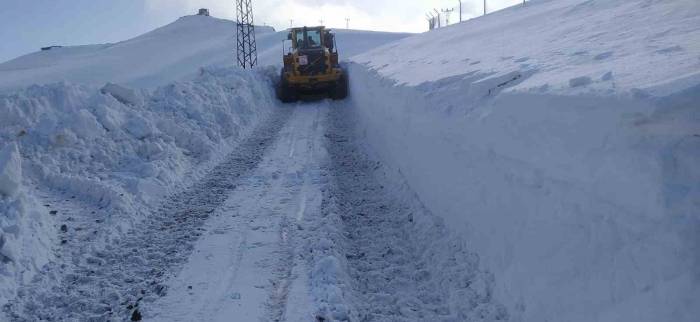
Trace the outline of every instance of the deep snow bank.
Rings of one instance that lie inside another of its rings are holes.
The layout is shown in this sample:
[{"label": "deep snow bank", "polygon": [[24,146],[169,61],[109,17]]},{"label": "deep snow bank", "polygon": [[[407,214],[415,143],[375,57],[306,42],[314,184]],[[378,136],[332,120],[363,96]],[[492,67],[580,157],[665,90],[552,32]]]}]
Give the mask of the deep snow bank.
[{"label": "deep snow bank", "polygon": [[694,321],[700,313],[700,102],[700,8],[692,1],[569,1],[531,1],[526,8],[514,8],[460,25],[412,37],[353,58],[351,69],[352,104],[362,121],[361,133],[386,163],[395,166],[432,212],[439,216],[479,254],[482,265],[496,275],[496,298],[507,306],[514,321]]},{"label": "deep snow bank", "polygon": [[41,211],[38,201],[22,187],[22,162],[19,150],[16,143],[11,143],[0,149],[0,304],[4,303],[7,298],[12,295],[18,284],[29,280],[34,270],[48,262],[50,258],[50,246],[55,236],[51,228],[53,223],[47,212]]},{"label": "deep snow bank", "polygon": [[92,206],[110,212],[109,219],[96,225],[94,229],[106,231],[104,243],[139,220],[144,211],[156,205],[160,197],[181,189],[229,152],[240,138],[253,128],[256,123],[271,112],[276,103],[272,89],[272,78],[277,72],[270,68],[252,72],[235,69],[206,68],[192,81],[175,83],[159,88],[152,92],[111,84],[98,88],[63,83],[30,87],[10,95],[0,96],[0,191],[0,304],[12,297],[17,285],[24,282],[50,259],[52,240],[60,229],[54,222],[39,195],[48,194],[75,198],[84,207]]}]

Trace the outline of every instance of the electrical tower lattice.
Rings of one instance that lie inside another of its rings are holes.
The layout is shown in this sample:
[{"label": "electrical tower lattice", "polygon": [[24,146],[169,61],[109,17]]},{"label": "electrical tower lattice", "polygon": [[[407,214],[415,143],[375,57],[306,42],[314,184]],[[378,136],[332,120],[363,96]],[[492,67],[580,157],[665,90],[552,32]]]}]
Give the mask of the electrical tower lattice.
[{"label": "electrical tower lattice", "polygon": [[238,65],[245,69],[246,68],[251,68],[257,65],[257,53],[255,35],[255,28],[253,23],[252,0],[236,0],[236,17],[237,31],[236,35],[237,47],[237,59]]}]

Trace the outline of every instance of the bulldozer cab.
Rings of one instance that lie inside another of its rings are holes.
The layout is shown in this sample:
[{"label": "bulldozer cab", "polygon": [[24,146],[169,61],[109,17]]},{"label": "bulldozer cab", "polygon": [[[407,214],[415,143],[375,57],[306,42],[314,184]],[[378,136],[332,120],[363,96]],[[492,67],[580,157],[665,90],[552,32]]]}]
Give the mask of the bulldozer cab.
[{"label": "bulldozer cab", "polygon": [[289,33],[288,39],[292,41],[292,50],[297,51],[325,49],[326,48],[333,52],[335,48],[335,38],[333,33],[329,30],[322,26],[317,27],[312,27],[292,28]]}]

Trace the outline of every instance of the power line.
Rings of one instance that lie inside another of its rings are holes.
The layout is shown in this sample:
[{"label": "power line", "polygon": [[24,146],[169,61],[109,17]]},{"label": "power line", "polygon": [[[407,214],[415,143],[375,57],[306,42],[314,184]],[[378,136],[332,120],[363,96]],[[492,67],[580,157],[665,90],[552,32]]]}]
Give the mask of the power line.
[{"label": "power line", "polygon": [[255,29],[253,19],[252,0],[236,0],[236,19],[237,31],[236,36],[237,46],[237,61],[239,66],[243,68],[254,68],[257,64],[257,53],[255,35]]}]

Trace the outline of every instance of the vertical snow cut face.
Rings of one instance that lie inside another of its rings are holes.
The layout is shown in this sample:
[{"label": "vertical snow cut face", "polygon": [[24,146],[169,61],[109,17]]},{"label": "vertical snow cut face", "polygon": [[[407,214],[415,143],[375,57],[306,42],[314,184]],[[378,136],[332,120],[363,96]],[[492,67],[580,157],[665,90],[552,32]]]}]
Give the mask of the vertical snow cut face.
[{"label": "vertical snow cut face", "polygon": [[700,222],[699,150],[700,138],[700,58],[700,8],[695,1],[535,1],[443,29],[408,38],[352,58],[351,75],[351,103],[360,120],[361,132],[386,165],[398,170],[430,211],[445,220],[447,228],[461,235],[480,258],[482,266],[495,274],[494,297],[505,304],[511,318],[517,321],[695,321],[700,314],[699,240]]}]

